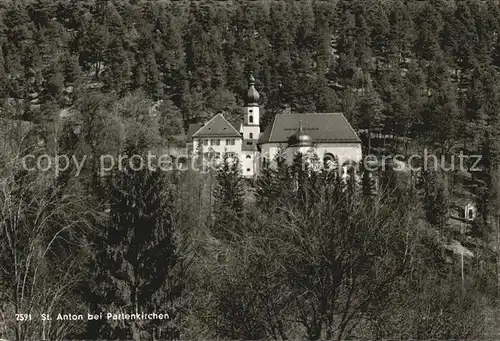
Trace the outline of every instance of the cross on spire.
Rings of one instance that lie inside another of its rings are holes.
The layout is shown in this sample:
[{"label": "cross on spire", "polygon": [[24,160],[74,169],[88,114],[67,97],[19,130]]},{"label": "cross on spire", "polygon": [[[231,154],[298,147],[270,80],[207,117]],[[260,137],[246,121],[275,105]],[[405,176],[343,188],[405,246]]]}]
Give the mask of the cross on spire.
[{"label": "cross on spire", "polygon": [[251,71],[249,72],[249,76],[248,83],[249,81],[249,86],[251,86],[255,85],[255,79],[253,75],[253,72]]}]

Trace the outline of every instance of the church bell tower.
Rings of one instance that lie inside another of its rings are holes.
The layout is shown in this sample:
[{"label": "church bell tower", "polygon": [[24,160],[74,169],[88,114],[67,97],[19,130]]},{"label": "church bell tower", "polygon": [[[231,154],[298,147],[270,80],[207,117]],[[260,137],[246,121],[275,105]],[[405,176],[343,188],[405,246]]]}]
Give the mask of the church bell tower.
[{"label": "church bell tower", "polygon": [[245,100],[243,129],[243,139],[246,140],[251,139],[255,140],[259,139],[260,133],[260,110],[258,102],[260,96],[255,87],[255,80],[251,72],[248,81],[248,86],[249,86]]}]

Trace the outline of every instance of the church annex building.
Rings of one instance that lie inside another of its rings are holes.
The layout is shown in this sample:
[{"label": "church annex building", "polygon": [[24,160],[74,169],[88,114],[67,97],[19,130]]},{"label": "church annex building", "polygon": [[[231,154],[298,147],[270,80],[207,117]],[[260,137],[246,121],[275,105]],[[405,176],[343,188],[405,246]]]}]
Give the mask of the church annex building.
[{"label": "church annex building", "polygon": [[187,134],[187,147],[190,154],[201,154],[204,160],[221,158],[225,152],[230,157],[239,158],[243,177],[253,177],[258,175],[263,159],[273,160],[279,151],[285,152],[287,160],[291,161],[296,153],[308,154],[313,152],[321,159],[336,162],[340,165],[349,162],[360,163],[362,156],[361,141],[347,120],[342,113],[295,113],[277,114],[264,132],[260,132],[260,110],[258,102],[260,96],[255,87],[255,80],[250,74],[249,83],[249,88],[246,96],[244,110],[244,119],[239,128],[235,128],[220,112],[204,124],[190,124]]}]

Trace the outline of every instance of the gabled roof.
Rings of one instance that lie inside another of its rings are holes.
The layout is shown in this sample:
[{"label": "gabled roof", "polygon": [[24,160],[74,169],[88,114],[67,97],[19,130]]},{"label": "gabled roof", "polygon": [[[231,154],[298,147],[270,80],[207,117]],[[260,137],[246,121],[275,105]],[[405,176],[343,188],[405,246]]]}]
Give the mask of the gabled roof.
[{"label": "gabled roof", "polygon": [[203,127],[203,125],[201,124],[195,123],[197,124],[190,124],[188,128],[187,135],[186,133],[186,138],[189,144],[190,140],[191,141],[194,134],[195,133]]},{"label": "gabled roof", "polygon": [[277,114],[270,125],[267,128],[259,140],[259,144],[270,143],[286,143],[289,137],[297,132],[301,124],[303,129],[312,139],[314,143],[326,143],[324,142],[339,143],[347,142],[356,143],[360,143],[361,141],[351,126],[342,113],[306,113],[304,114]]},{"label": "gabled roof", "polygon": [[195,132],[190,137],[241,137],[241,134],[225,119],[223,115],[219,113],[216,115],[204,125],[203,125]]}]

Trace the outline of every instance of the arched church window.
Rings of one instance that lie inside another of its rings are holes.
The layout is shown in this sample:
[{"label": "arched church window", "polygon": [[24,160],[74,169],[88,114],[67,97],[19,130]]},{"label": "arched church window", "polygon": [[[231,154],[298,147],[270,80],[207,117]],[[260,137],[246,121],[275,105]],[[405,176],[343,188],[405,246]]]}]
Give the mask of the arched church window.
[{"label": "arched church window", "polygon": [[335,169],[338,167],[338,163],[336,158],[333,154],[329,153],[325,153],[323,157],[323,165],[327,167],[327,169]]},{"label": "arched church window", "polygon": [[253,133],[249,133],[249,137],[250,139],[253,138]]},{"label": "arched church window", "polygon": [[326,153],[323,158],[323,161],[327,163],[331,162],[335,162],[335,158],[333,154],[329,153]]},{"label": "arched church window", "polygon": [[253,123],[253,116],[249,116],[249,123]]},{"label": "arched church window", "polygon": [[251,159],[251,155],[247,155],[246,157],[247,159]]}]

